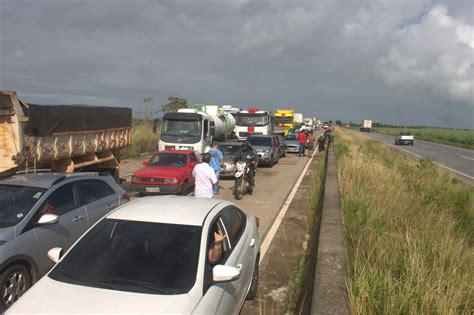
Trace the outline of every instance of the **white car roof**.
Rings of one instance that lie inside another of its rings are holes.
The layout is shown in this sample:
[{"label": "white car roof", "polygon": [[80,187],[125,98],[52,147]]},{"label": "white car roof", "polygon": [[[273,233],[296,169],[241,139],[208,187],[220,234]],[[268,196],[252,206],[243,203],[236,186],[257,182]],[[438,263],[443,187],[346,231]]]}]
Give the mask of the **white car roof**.
[{"label": "white car roof", "polygon": [[181,196],[151,196],[137,199],[128,203],[109,214],[106,218],[112,219],[136,221],[176,224],[202,226],[205,218],[210,211],[224,201],[216,199],[200,198]]}]

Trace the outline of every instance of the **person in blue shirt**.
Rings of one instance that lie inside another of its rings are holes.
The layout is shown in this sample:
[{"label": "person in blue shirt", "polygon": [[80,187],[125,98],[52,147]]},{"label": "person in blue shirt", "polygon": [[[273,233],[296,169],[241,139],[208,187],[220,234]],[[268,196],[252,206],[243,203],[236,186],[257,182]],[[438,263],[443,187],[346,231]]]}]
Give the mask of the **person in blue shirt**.
[{"label": "person in blue shirt", "polygon": [[[211,158],[209,164],[214,170],[216,175],[217,180],[219,180],[220,171],[222,166],[224,166],[224,162],[223,155],[222,151],[218,148],[218,143],[214,141],[212,144],[212,148],[210,149],[208,153],[210,154]],[[219,193],[219,182],[215,183],[213,186],[214,195]]]}]

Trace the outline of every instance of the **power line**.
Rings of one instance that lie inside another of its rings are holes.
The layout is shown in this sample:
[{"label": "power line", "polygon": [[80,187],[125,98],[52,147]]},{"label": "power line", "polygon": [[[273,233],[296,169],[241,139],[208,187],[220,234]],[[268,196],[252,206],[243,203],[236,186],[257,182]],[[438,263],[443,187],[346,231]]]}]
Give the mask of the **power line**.
[{"label": "power line", "polygon": [[45,84],[48,84],[60,86],[70,86],[73,84],[80,84],[84,85],[89,88],[107,90],[111,90],[127,92],[145,93],[152,94],[160,94],[175,95],[179,95],[178,93],[172,92],[154,91],[148,90],[132,89],[115,87],[105,86],[101,86],[98,84],[92,84],[87,82],[81,81],[71,81],[67,83],[62,83],[54,82],[42,79],[29,76],[17,75],[10,74],[0,73],[0,77],[13,78],[26,80],[33,81]]}]

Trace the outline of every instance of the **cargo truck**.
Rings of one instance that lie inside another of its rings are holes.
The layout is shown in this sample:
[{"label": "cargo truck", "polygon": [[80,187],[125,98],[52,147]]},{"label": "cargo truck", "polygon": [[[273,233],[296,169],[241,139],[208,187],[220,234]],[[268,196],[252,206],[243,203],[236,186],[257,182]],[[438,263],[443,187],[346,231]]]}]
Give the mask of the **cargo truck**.
[{"label": "cargo truck", "polygon": [[293,114],[294,118],[294,124],[296,128],[303,126],[304,122],[304,118],[303,113],[295,113]]},{"label": "cargo truck", "polygon": [[273,127],[271,123],[271,115],[269,111],[261,110],[254,108],[250,108],[247,110],[242,110],[237,113],[235,117],[236,121],[235,134],[239,141],[245,141],[249,135],[271,135],[273,131]]},{"label": "cargo truck", "polygon": [[273,129],[274,129],[273,133],[285,136],[288,134],[289,130],[292,130],[294,127],[294,110],[292,109],[278,109],[275,113],[273,119]]},{"label": "cargo truck", "polygon": [[372,120],[364,120],[361,122],[360,131],[363,132],[370,132],[372,128]]},{"label": "cargo truck", "polygon": [[233,115],[223,111],[216,105],[194,104],[193,108],[185,109],[180,109],[176,112],[167,113],[162,117],[161,131],[159,141],[159,150],[173,149],[180,150],[192,150],[201,153],[207,152],[210,148],[212,141],[223,141],[234,137],[234,130],[236,121]]},{"label": "cargo truck", "polygon": [[131,128],[132,112],[130,108],[81,105],[44,105],[28,104],[20,101],[15,91],[0,91],[0,175],[7,175],[14,172],[24,170],[49,169],[59,172],[90,171],[107,172],[118,180],[119,176],[120,150],[128,146],[131,142]]}]

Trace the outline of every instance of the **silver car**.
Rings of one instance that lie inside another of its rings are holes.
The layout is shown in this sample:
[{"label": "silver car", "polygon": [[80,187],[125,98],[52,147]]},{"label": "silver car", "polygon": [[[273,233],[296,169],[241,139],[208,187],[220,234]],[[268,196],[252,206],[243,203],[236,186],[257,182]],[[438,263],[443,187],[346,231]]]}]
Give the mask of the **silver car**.
[{"label": "silver car", "polygon": [[[245,300],[255,298],[257,292],[260,245],[257,218],[244,212],[235,204],[221,200],[180,196],[156,196],[137,199],[107,215],[79,239],[63,257],[61,248],[52,248],[47,255],[58,264],[17,302],[9,310],[6,314],[30,314],[34,313],[53,314],[104,314],[108,313],[137,314],[153,313],[160,314],[239,314]],[[223,243],[215,244],[218,236],[223,237]],[[215,252],[218,247],[219,255]]]},{"label": "silver car", "polygon": [[58,246],[67,249],[92,225],[110,211],[129,200],[126,192],[109,176],[99,176],[95,173],[76,173],[70,174],[46,172],[25,174],[18,174],[0,180],[0,313],[13,303],[34,283],[54,265],[48,258],[47,253],[50,248]]},{"label": "silver car", "polygon": [[[221,168],[220,177],[234,177],[235,169],[234,158],[242,152],[242,142],[225,142],[219,144],[219,148],[222,152],[225,166]],[[255,156],[257,156],[257,153],[254,149]]]},{"label": "silver car", "polygon": [[299,153],[299,144],[297,136],[297,134],[291,133],[285,137],[285,139],[287,146],[286,151],[289,153]]},{"label": "silver car", "polygon": [[257,152],[258,160],[258,166],[265,165],[271,167],[278,162],[280,155],[279,147],[277,140],[274,136],[256,135],[252,135],[247,138],[247,142],[249,142],[254,150]]}]

